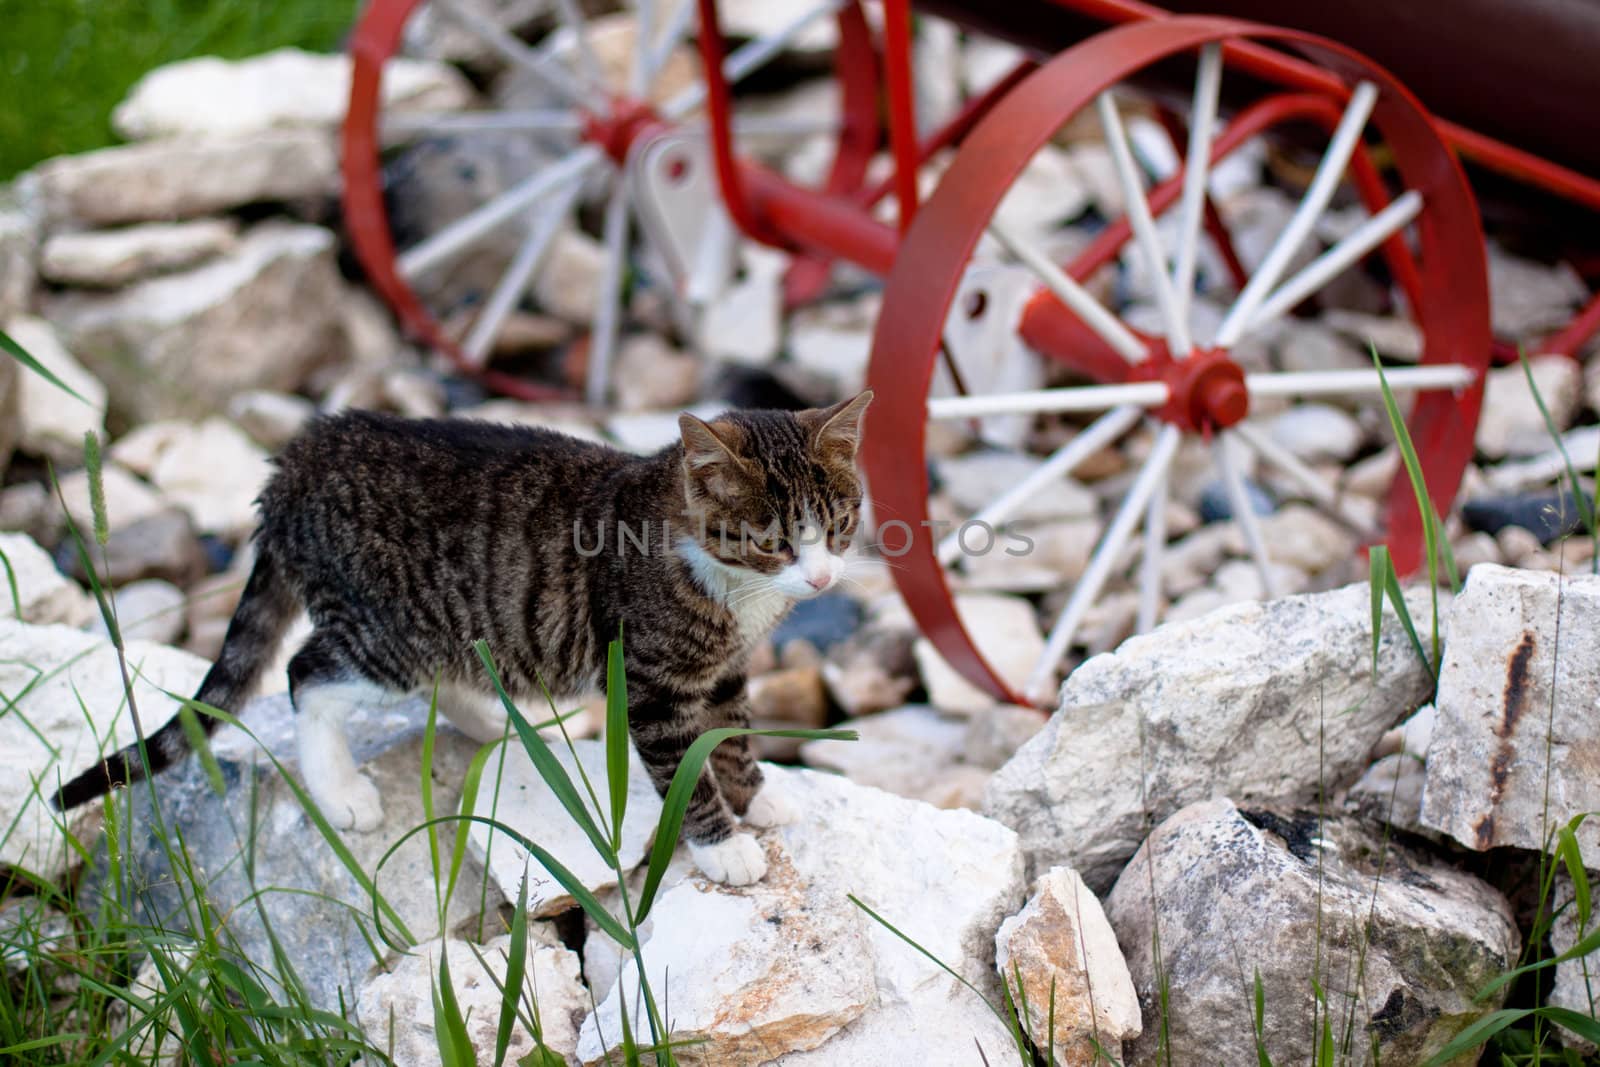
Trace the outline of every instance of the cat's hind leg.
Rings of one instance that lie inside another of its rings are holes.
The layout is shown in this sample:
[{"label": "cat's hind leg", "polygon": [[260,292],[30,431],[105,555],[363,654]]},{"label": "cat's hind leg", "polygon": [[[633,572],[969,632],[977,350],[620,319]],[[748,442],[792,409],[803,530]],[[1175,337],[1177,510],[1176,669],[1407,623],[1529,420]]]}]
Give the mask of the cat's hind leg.
[{"label": "cat's hind leg", "polygon": [[378,828],[384,813],[379,792],[370,778],[357,769],[343,725],[354,707],[392,699],[392,690],[361,676],[337,654],[337,642],[324,631],[316,631],[289,663],[291,701],[296,712],[296,733],[301,775],[312,798],[333,827],[364,832]]},{"label": "cat's hind leg", "polygon": [[485,693],[460,684],[441,683],[437,692],[438,708],[461,732],[481,744],[501,741],[507,734],[509,715],[498,695]]}]

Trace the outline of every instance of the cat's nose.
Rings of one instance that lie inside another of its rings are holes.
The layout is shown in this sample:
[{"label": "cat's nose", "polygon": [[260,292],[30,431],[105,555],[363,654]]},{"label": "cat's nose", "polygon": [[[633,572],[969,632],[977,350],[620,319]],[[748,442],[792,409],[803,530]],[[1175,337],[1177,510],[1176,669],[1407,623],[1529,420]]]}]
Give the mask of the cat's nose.
[{"label": "cat's nose", "polygon": [[809,585],[816,590],[821,591],[825,589],[831,584],[832,578],[831,574],[825,572],[807,576],[806,580]]}]

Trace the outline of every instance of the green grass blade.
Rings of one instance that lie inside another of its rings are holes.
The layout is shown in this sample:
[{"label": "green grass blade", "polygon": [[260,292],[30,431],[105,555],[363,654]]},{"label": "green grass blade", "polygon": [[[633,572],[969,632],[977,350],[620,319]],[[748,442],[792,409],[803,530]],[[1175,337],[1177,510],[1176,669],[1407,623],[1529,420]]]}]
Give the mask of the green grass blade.
[{"label": "green grass blade", "polygon": [[476,1067],[475,1052],[457,1001],[448,966],[447,942],[441,942],[438,980],[434,992],[434,1015],[436,1038],[443,1067]]},{"label": "green grass blade", "polygon": [[691,795],[706,761],[716,746],[729,738],[742,735],[799,738],[811,740],[856,740],[858,735],[854,731],[838,730],[761,730],[727,727],[706,731],[690,745],[680,762],[666,794],[634,920],[636,924],[642,923],[649,912],[675,848]]},{"label": "green grass blade", "polygon": [[629,760],[628,696],[624,663],[622,634],[619,627],[619,637],[610,643],[608,651],[606,694],[605,752],[611,816],[612,846],[615,851],[621,848],[622,830],[628,790]]},{"label": "green grass blade", "polygon": [[[1378,577],[1382,582],[1384,591],[1395,611],[1401,626],[1422,663],[1436,683],[1437,677],[1434,661],[1430,659],[1417,631],[1392,561],[1385,546],[1374,546],[1372,550],[1373,567],[1378,568],[1381,556],[1381,569]],[[1381,631],[1381,610],[1375,614],[1374,639],[1374,661],[1376,664],[1376,650]]]},{"label": "green grass blade", "polygon": [[1378,373],[1385,410],[1411,484],[1423,527],[1429,571],[1430,591],[1433,601],[1432,657],[1423,657],[1431,664],[1439,660],[1438,604],[1437,599],[1440,530],[1437,517],[1413,442],[1392,391],[1389,386],[1375,346],[1370,349],[1371,358]]},{"label": "green grass blade", "polygon": [[1550,413],[1532,374],[1531,365],[1524,348],[1519,345],[1518,356],[1524,375],[1547,431],[1561,456],[1569,483],[1576,499],[1581,521],[1585,530],[1592,538],[1597,532],[1595,509],[1584,490],[1583,485],[1572,463],[1559,429]]},{"label": "green grass blade", "polygon": [[486,641],[478,640],[472,645],[485,668],[512,722],[522,746],[542,778],[575,823],[587,836],[600,856],[611,866],[615,863],[614,851],[606,835],[599,829],[566,771],[548,746],[511,699],[504,687]]},{"label": "green grass blade", "polygon": [[1264,988],[1259,971],[1257,968],[1254,973],[1253,988],[1253,1002],[1254,1034],[1257,1056],[1258,1067],[1273,1067],[1271,1059],[1265,1047],[1263,1036],[1264,1032],[1264,1021],[1265,1003]]},{"label": "green grass blade", "polygon": [[1547,1005],[1535,1010],[1537,1015],[1575,1033],[1584,1040],[1594,1044],[1600,1044],[1600,1021],[1593,1016],[1565,1008]]},{"label": "green grass blade", "polygon": [[511,943],[507,961],[501,1007],[496,1036],[494,1067],[502,1067],[516,1018],[518,1001],[522,987],[527,951],[527,891],[526,872],[524,872],[512,918],[510,934]]},{"label": "green grass blade", "polygon": [[374,868],[373,880],[405,842],[432,826],[448,822],[476,823],[489,827],[506,836],[524,849],[571,895],[583,909],[608,935],[630,951],[634,945],[633,935],[607,911],[577,877],[550,853],[519,832],[495,819],[463,813],[454,815],[439,815],[423,824],[411,828],[388,847]]},{"label": "green grass blade", "polygon": [[17,342],[3,331],[0,331],[0,349],[9,354],[26,368],[49,382],[56,387],[87,405],[89,401],[65,383],[56,375],[43,365]]},{"label": "green grass blade", "polygon": [[1481,1018],[1458,1033],[1427,1061],[1423,1067],[1444,1067],[1467,1052],[1479,1048],[1491,1037],[1532,1014],[1532,1009],[1501,1009]]},{"label": "green grass blade", "polygon": [[1558,829],[1557,852],[1573,884],[1578,930],[1588,929],[1591,913],[1591,886],[1574,830],[1575,826],[1569,825]]},{"label": "green grass blade", "polygon": [[181,728],[190,747],[197,757],[213,793],[220,798],[226,793],[226,786],[220,766],[213,753],[206,733],[193,707],[188,702],[180,705],[178,715]]},{"label": "green grass blade", "polygon": [[0,550],[0,565],[5,571],[7,585],[13,607],[13,613],[17,619],[21,620],[23,614],[19,588],[13,567],[9,559],[4,552]]}]

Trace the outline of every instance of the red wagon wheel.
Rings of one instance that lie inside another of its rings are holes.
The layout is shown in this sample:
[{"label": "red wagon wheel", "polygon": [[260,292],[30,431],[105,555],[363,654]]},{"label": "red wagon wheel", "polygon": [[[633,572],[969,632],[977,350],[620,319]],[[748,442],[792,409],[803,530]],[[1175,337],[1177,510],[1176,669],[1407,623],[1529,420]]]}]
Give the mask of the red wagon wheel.
[{"label": "red wagon wheel", "polygon": [[[869,419],[864,458],[879,524],[900,521],[911,533],[894,573],[912,614],[946,660],[996,699],[1048,705],[1083,618],[1115,573],[1137,565],[1138,629],[1159,621],[1168,472],[1185,436],[1208,445],[1265,589],[1273,592],[1271,557],[1236,460],[1235,449],[1276,469],[1309,501],[1349,526],[1332,484],[1244,420],[1253,400],[1278,396],[1372,397],[1380,391],[1378,372],[1355,369],[1248,375],[1230,355],[1237,345],[1311,296],[1354,263],[1382,250],[1424,342],[1420,365],[1388,371],[1389,385],[1413,398],[1408,421],[1434,505],[1447,511],[1469,458],[1490,350],[1485,259],[1474,199],[1457,164],[1417,101],[1385,71],[1340,45],[1309,35],[1220,18],[1182,17],[1123,26],[1098,35],[1056,57],[1016,88],[974,129],[908,232],[888,282],[867,378],[880,399]],[[1122,502],[1107,517],[1093,553],[1049,633],[1043,656],[1027,679],[1003,678],[982,656],[956,611],[947,576],[962,552],[959,543],[931,536],[926,430],[934,422],[1030,418],[1042,412],[1097,416],[1017,484],[997,487],[976,518],[996,525],[1093,454],[1145,422],[1154,440]],[[1241,286],[1211,344],[1194,344],[1191,297],[1206,218],[1206,177],[1213,162],[1263,127],[1288,118],[1322,120],[1330,127],[1326,150],[1295,212],[1251,277]],[[1127,211],[1087,256],[1064,271],[1040,248],[994,222],[1000,201],[1037,152],[1084,108],[1098,113]],[[1196,65],[1187,157],[1178,175],[1152,190],[1144,189],[1117,104],[1117,88],[1176,58]],[[945,341],[989,314],[1009,317],[987,326],[1070,368],[1093,385],[983,392],[968,381],[961,396],[930,396]],[[1347,91],[1340,97],[1301,94],[1266,98],[1217,125],[1219,90],[1232,43],[1269,42],[1339,75]],[[1098,301],[1082,283],[1129,234],[1153,283],[1162,336],[1141,335]],[[1369,209],[1369,217],[1302,268],[1290,267],[1348,170]],[[1387,493],[1381,530],[1401,570],[1414,570],[1423,558],[1422,522],[1403,472]],[[1025,273],[1028,294],[991,300],[990,278]],[[1367,151],[1382,144],[1400,194],[1389,200]],[[1176,223],[1177,243],[1168,249],[1156,224],[1165,210]]]},{"label": "red wagon wheel", "polygon": [[[633,261],[636,221],[660,234],[663,214],[682,231],[684,206],[648,203],[625,173],[634,152],[696,120],[707,92],[703,81],[668,95],[659,90],[665,66],[694,30],[695,0],[638,0],[629,6],[635,20],[634,47],[624,85],[607,76],[591,39],[591,27],[575,0],[555,4],[569,48],[533,47],[457,0],[431,0],[433,13],[475,36],[492,52],[559,102],[551,107],[387,118],[380,111],[384,64],[400,50],[403,32],[423,0],[373,0],[354,31],[352,88],[343,134],[343,211],[355,252],[372,283],[412,335],[447,355],[460,369],[509,394],[541,399],[554,391],[486,370],[490,350],[510,313],[522,302],[557,233],[598,184],[606,187],[600,236],[604,253],[588,348],[588,397],[592,403],[603,400],[610,358],[621,328],[623,289]],[[405,248],[397,249],[383,193],[381,152],[401,138],[435,135],[529,137],[565,145],[563,156]],[[744,79],[778,56],[801,33],[821,18],[836,17],[840,34],[835,63],[840,84],[840,114],[797,123],[739,122],[734,131],[797,136],[830,131],[838,140],[825,183],[830,192],[843,193],[859,188],[879,138],[876,103],[877,63],[875,44],[859,4],[849,0],[820,0],[815,8],[769,35],[752,39],[728,55],[722,68],[731,84]],[[442,274],[504,236],[509,228],[520,238],[463,337],[445,332],[418,281]],[[708,161],[696,158],[691,148],[636,161],[641,168],[659,167],[673,185],[693,182],[704,192],[702,208],[714,206],[715,184]],[[682,268],[682,257],[657,247],[670,268]],[[807,262],[806,276],[814,281],[816,263]],[[682,273],[675,273],[677,289],[688,283]]]}]

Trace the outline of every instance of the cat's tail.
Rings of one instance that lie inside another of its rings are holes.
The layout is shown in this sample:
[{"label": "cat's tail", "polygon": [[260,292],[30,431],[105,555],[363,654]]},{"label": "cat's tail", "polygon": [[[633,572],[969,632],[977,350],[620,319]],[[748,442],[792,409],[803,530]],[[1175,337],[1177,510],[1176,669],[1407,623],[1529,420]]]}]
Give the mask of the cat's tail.
[{"label": "cat's tail", "polygon": [[[218,658],[204,679],[195,697],[196,702],[232,712],[237,711],[250,693],[299,608],[299,601],[281,573],[281,566],[266,545],[262,544],[236,611],[230,623]],[[145,776],[145,766],[137,742],[107,757],[60,788],[51,802],[59,810],[74,808],[127,783],[141,781]],[[150,774],[157,773],[185,757],[192,749],[178,715],[145,739]],[[198,714],[198,722],[209,736],[219,724],[218,718]]]}]

